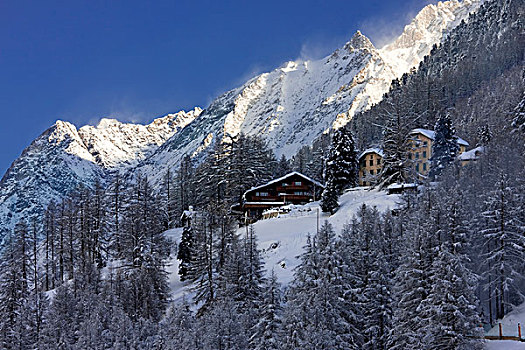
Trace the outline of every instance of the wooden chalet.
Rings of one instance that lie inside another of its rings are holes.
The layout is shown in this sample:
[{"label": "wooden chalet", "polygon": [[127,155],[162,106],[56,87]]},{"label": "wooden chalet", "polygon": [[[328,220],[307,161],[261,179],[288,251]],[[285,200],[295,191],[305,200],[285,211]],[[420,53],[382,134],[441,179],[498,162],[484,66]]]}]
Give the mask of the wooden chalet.
[{"label": "wooden chalet", "polygon": [[244,193],[242,203],[236,206],[245,216],[254,219],[259,219],[265,210],[292,204],[305,204],[319,199],[324,187],[324,185],[298,172],[292,172],[282,177],[273,180],[265,184],[252,188]]}]

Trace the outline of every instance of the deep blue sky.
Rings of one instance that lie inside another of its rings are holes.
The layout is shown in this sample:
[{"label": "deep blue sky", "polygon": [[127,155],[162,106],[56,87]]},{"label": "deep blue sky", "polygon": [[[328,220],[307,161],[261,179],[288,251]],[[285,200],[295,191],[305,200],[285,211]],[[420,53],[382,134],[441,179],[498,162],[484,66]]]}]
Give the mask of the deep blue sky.
[{"label": "deep blue sky", "polygon": [[217,95],[240,84],[256,73],[272,69],[291,59],[321,57],[342,46],[358,28],[378,46],[387,38],[399,33],[412,16],[430,1],[424,0],[336,0],[192,1],[101,1],[97,0],[77,1],[49,1],[0,0],[0,176],[29,143],[58,119],[70,121],[77,125],[94,124],[102,117],[111,116],[126,121],[147,122],[160,115],[197,106],[205,107]]}]

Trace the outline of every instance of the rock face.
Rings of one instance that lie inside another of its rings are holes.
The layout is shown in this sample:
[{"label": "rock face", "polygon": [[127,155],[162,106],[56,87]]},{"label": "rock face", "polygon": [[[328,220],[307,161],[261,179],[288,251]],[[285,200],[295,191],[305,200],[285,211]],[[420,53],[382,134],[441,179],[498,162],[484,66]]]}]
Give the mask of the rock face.
[{"label": "rock face", "polygon": [[220,141],[227,135],[235,136],[240,133],[263,136],[277,155],[291,156],[301,147],[310,143],[324,131],[345,125],[355,113],[369,108],[380,100],[394,79],[416,66],[445,35],[480,6],[482,0],[453,0],[425,7],[394,42],[379,50],[359,31],[341,48],[320,60],[288,62],[273,71],[256,76],[242,86],[227,92],[217,98],[204,110],[197,108],[189,112],[180,112],[157,119],[148,125],[125,124],[113,119],[102,119],[96,127],[85,126],[77,130],[74,125],[59,121],[34,141],[12,165],[0,182],[0,239],[13,227],[17,220],[41,213],[50,201],[62,198],[81,183],[89,187],[97,181],[103,181],[107,174],[116,171],[133,173],[137,171],[144,173],[157,183],[168,168],[175,168],[185,154],[197,155],[215,142]]}]

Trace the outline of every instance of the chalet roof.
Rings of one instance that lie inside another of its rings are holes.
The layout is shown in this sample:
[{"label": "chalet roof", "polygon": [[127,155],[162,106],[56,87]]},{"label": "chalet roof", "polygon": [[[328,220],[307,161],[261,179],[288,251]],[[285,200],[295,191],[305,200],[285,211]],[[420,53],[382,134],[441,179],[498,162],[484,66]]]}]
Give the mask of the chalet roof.
[{"label": "chalet roof", "polygon": [[317,186],[324,188],[325,186],[319,182],[315,180],[314,180],[309,177],[298,172],[294,171],[279,178],[272,180],[265,184],[254,187],[248,190],[243,194],[243,198],[245,198],[246,194],[255,190],[261,189],[265,187],[282,181],[286,179],[295,175],[297,175],[313,183]]},{"label": "chalet roof", "polygon": [[358,159],[360,159],[367,154],[371,153],[375,153],[382,157],[384,156],[383,151],[381,148],[376,147],[372,147],[370,148],[369,148],[360,153]]},{"label": "chalet roof", "polygon": [[[417,129],[413,129],[410,134],[421,134],[432,140],[436,139],[435,138],[435,132],[432,130],[420,128],[415,128]],[[469,143],[465,140],[458,137],[457,139],[457,143],[460,145],[467,146],[465,147],[469,146]]]},{"label": "chalet roof", "polygon": [[458,156],[459,160],[465,161],[476,160],[479,158],[482,153],[484,153],[484,147],[482,146],[470,150],[463,153]]}]

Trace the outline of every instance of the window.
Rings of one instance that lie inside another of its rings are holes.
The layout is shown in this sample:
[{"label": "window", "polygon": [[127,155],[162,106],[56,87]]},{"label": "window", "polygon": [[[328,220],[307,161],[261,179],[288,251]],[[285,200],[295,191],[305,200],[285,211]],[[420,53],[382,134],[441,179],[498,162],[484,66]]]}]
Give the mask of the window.
[{"label": "window", "polygon": [[295,190],[294,195],[307,195],[307,193],[302,191],[296,191]]},{"label": "window", "polygon": [[427,147],[428,146],[428,142],[426,141],[424,141],[423,145],[425,146],[423,147]]},{"label": "window", "polygon": [[370,171],[371,176],[372,175],[374,175],[374,171],[372,168]]},{"label": "window", "polygon": [[419,162],[418,165],[417,163],[415,167],[417,172],[419,172],[420,168],[419,167]]},{"label": "window", "polygon": [[370,159],[369,161],[369,165],[372,166],[373,166],[373,159]]},{"label": "window", "polygon": [[427,156],[427,152],[425,151],[423,151],[423,158],[426,158]]},{"label": "window", "polygon": [[301,186],[302,184],[302,182],[301,181],[298,181],[294,182],[294,185],[297,186]]},{"label": "window", "polygon": [[255,195],[259,197],[265,197],[269,196],[269,193],[267,192],[256,192],[256,194]]},{"label": "window", "polygon": [[418,159],[419,159],[419,152],[416,152],[415,154],[415,158]]},{"label": "window", "polygon": [[381,160],[378,158],[376,161],[376,165],[380,165]]},{"label": "window", "polygon": [[288,183],[282,183],[282,187],[286,187],[289,186]]},{"label": "window", "polygon": [[427,163],[423,163],[423,170],[426,171],[427,169]]}]

